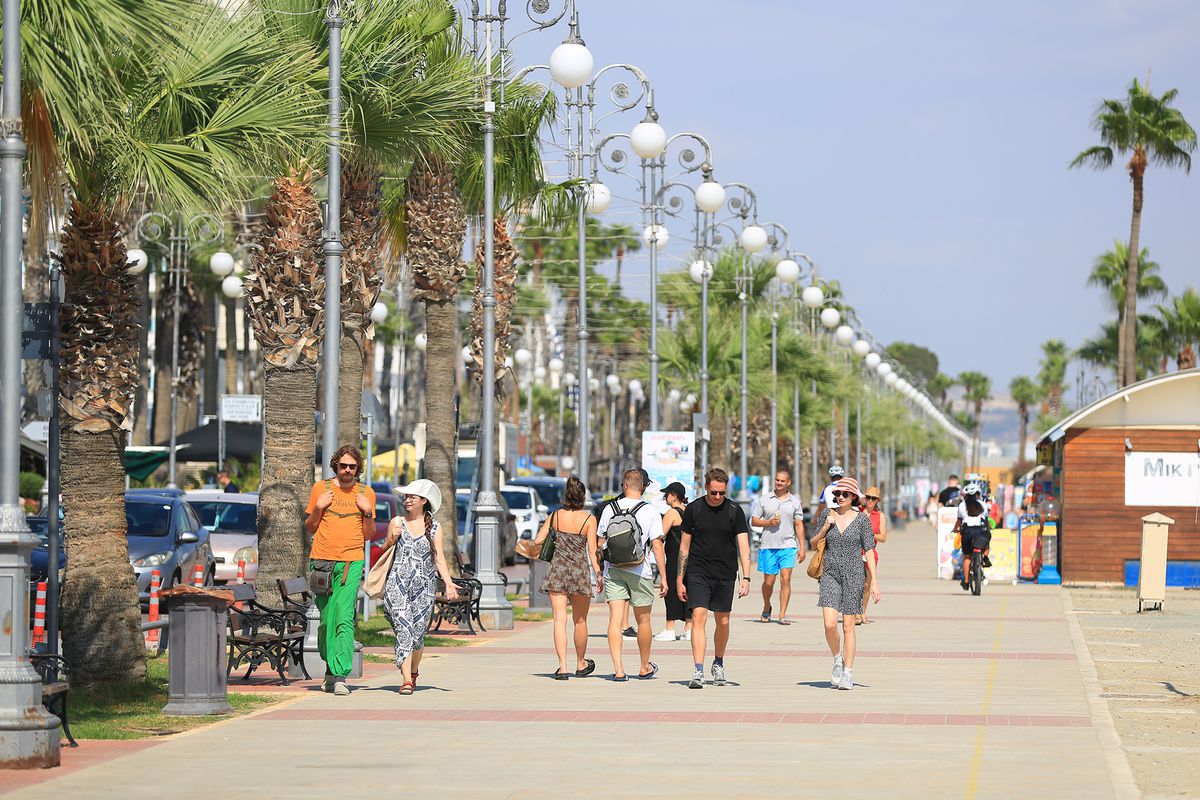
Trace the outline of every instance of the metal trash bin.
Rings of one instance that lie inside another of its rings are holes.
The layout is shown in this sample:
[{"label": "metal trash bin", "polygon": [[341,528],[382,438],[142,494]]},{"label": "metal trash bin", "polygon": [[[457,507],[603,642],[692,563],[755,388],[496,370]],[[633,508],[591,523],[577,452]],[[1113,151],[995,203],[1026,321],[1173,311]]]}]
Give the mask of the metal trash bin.
[{"label": "metal trash bin", "polygon": [[229,713],[233,711],[227,697],[227,610],[234,600],[232,592],[222,589],[200,588],[184,585],[162,592],[160,596],[167,604],[170,633],[168,703],[162,710],[165,715],[205,715]]},{"label": "metal trash bin", "polygon": [[1174,523],[1172,519],[1158,512],[1142,517],[1141,547],[1138,584],[1138,613],[1151,606],[1161,611],[1165,597],[1168,541],[1169,526]]}]

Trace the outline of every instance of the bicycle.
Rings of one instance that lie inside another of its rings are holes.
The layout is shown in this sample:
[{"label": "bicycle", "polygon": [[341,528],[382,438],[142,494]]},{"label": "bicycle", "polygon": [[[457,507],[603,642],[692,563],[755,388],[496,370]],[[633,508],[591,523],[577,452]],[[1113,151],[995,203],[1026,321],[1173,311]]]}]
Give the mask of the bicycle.
[{"label": "bicycle", "polygon": [[983,560],[983,552],[980,548],[976,547],[972,549],[972,555],[968,582],[971,594],[976,596],[980,595],[984,579],[982,562]]}]

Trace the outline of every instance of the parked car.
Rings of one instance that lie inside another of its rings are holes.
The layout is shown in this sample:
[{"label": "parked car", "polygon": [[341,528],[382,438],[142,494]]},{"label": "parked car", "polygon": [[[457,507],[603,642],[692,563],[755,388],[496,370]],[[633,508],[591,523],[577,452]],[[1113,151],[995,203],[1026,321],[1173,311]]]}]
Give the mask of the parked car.
[{"label": "parked car", "polygon": [[[468,491],[460,491],[455,494],[456,517],[459,550],[465,562],[474,563],[474,521],[470,511],[471,496]],[[516,544],[518,537],[515,516],[508,506],[502,494],[497,496],[502,509],[500,538],[501,542],[501,561],[503,565],[511,565],[516,563]]]},{"label": "parked car", "polygon": [[535,489],[541,499],[541,503],[547,507],[547,514],[552,513],[562,507],[562,498],[566,484],[566,478],[550,476],[521,476],[510,479],[507,485],[512,486],[526,486]]},{"label": "parked car", "polygon": [[239,561],[245,560],[245,581],[252,583],[256,580],[258,559],[257,509],[258,493],[229,493],[219,490],[194,490],[185,493],[184,498],[196,512],[202,524],[209,532],[209,541],[215,563],[214,584],[222,584],[236,580]]},{"label": "parked car", "polygon": [[548,508],[541,500],[534,487],[507,484],[501,487],[501,493],[510,510],[514,516],[518,539],[534,539],[548,514]]},{"label": "parked car", "polygon": [[[27,516],[26,521],[30,531],[39,537],[41,543],[31,552],[31,565],[30,580],[34,583],[47,580],[49,559],[48,548],[48,519],[44,516]],[[66,556],[60,522],[57,567],[59,571],[60,579],[66,564]]]},{"label": "parked car", "polygon": [[385,540],[389,523],[394,517],[403,516],[404,510],[401,496],[391,493],[377,492],[375,508],[375,536],[371,543],[371,564],[375,563],[382,554],[382,546]]},{"label": "parked car", "polygon": [[166,589],[190,580],[195,566],[200,565],[206,586],[211,585],[215,575],[215,566],[208,534],[196,512],[185,500],[181,490],[135,489],[125,492],[127,539],[130,562],[135,571],[140,603],[149,604],[149,589],[153,570],[159,570],[162,580],[162,588]]}]

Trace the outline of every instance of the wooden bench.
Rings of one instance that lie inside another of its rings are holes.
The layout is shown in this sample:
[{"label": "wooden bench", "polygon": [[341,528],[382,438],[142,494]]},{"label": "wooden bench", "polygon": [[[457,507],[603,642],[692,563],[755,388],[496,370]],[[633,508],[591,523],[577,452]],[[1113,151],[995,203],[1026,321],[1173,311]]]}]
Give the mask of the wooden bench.
[{"label": "wooden bench", "polygon": [[60,655],[30,653],[31,664],[42,680],[42,705],[60,720],[63,732],[71,747],[79,747],[69,728],[68,710],[69,682],[70,666],[66,659]]},{"label": "wooden bench", "polygon": [[264,605],[257,600],[254,586],[247,584],[232,584],[226,587],[233,592],[235,605],[228,610],[228,651],[227,676],[244,663],[249,666],[242,680],[246,680],[264,662],[277,672],[282,685],[290,685],[285,671],[289,661],[299,665],[306,679],[311,679],[304,666],[303,647],[306,631],[306,616],[304,611],[291,608],[276,609]]}]

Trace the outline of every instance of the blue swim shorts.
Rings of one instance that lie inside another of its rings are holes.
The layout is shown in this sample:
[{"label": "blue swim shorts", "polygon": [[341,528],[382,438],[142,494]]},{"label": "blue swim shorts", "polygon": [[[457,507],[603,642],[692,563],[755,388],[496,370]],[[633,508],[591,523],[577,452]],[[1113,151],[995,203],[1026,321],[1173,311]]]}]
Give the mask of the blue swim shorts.
[{"label": "blue swim shorts", "polygon": [[762,573],[768,575],[778,575],[781,569],[792,569],[796,566],[797,548],[780,548],[778,549],[760,549],[758,555],[758,570]]}]

